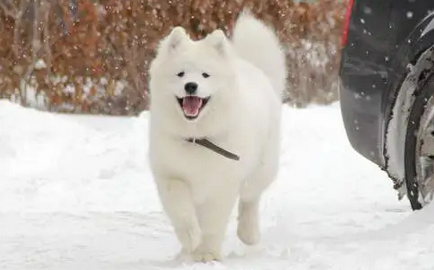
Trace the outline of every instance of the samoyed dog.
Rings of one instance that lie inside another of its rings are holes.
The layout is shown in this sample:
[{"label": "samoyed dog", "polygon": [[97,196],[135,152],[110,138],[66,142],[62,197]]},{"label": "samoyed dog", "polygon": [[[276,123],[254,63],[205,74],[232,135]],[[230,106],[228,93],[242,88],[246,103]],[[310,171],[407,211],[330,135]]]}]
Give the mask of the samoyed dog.
[{"label": "samoyed dog", "polygon": [[261,195],[275,178],[278,170],[281,108],[281,95],[286,86],[286,74],[285,55],[274,30],[247,12],[243,12],[237,19],[231,39],[227,38],[222,30],[216,30],[197,42],[191,39],[183,28],[177,26],[162,40],[150,67],[150,142],[149,149],[151,169],[162,205],[182,246],[181,256],[204,262],[221,259],[221,250],[231,212],[238,200],[238,222],[237,233],[240,240],[248,245],[254,245],[260,240],[259,209]]}]

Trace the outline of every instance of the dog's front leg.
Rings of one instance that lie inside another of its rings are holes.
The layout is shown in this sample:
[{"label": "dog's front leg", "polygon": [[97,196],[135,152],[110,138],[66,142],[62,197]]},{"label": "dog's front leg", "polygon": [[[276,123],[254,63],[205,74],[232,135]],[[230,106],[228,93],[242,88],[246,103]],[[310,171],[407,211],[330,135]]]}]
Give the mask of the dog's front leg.
[{"label": "dog's front leg", "polygon": [[221,260],[221,249],[231,212],[234,206],[236,199],[236,194],[231,194],[228,191],[225,195],[210,199],[198,208],[198,215],[199,221],[202,231],[202,241],[196,250],[193,251],[193,260],[204,262],[210,261]]},{"label": "dog's front leg", "polygon": [[201,241],[202,236],[197,217],[190,188],[187,183],[179,180],[164,180],[158,179],[157,184],[160,197],[163,207],[167,214],[174,228],[176,234],[182,246],[182,252],[190,253],[198,247]]}]

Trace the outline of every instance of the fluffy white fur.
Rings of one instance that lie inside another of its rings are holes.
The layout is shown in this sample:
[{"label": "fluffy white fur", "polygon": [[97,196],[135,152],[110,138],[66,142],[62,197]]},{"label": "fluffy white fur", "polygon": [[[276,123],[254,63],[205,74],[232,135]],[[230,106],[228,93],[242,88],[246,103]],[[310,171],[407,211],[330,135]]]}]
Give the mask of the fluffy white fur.
[{"label": "fluffy white fur", "polygon": [[[182,246],[182,254],[187,254],[197,261],[219,260],[230,213],[238,199],[238,236],[245,244],[254,245],[260,240],[258,211],[261,195],[275,178],[278,170],[281,105],[281,94],[285,87],[286,76],[285,55],[273,30],[248,13],[244,13],[239,16],[230,41],[221,30],[216,30],[200,41],[192,41],[181,27],[176,27],[162,41],[150,69],[150,89],[151,97],[150,116],[150,160],[152,170],[161,201]],[[195,120],[187,120],[176,98],[185,97],[184,85],[188,82],[198,83],[197,96],[211,98]],[[185,138],[206,138],[215,144],[240,156],[239,161],[229,159],[199,145],[187,142]],[[208,79],[201,76],[205,72],[209,74]],[[185,76],[176,76],[183,71]]]}]

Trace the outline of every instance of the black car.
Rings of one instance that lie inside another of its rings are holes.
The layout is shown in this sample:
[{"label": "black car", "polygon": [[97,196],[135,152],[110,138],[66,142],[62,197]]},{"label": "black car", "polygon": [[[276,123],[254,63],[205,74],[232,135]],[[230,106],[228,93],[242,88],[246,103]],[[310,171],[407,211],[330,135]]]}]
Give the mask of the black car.
[{"label": "black car", "polygon": [[420,209],[432,200],[434,193],[434,40],[434,0],[349,0],[342,42],[342,54],[340,70],[340,98],[341,110],[348,138],[354,148],[365,157],[378,165],[388,173],[399,193],[399,199],[407,195],[414,210]]}]

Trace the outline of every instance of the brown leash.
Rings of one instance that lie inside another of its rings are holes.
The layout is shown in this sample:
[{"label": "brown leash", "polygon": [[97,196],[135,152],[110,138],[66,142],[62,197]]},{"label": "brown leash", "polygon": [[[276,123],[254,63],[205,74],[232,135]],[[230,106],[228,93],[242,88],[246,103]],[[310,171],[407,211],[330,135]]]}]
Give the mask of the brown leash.
[{"label": "brown leash", "polygon": [[200,145],[221,155],[227,158],[238,161],[240,158],[239,156],[224,149],[214,144],[208,140],[206,139],[201,139],[188,138],[186,141]]}]

